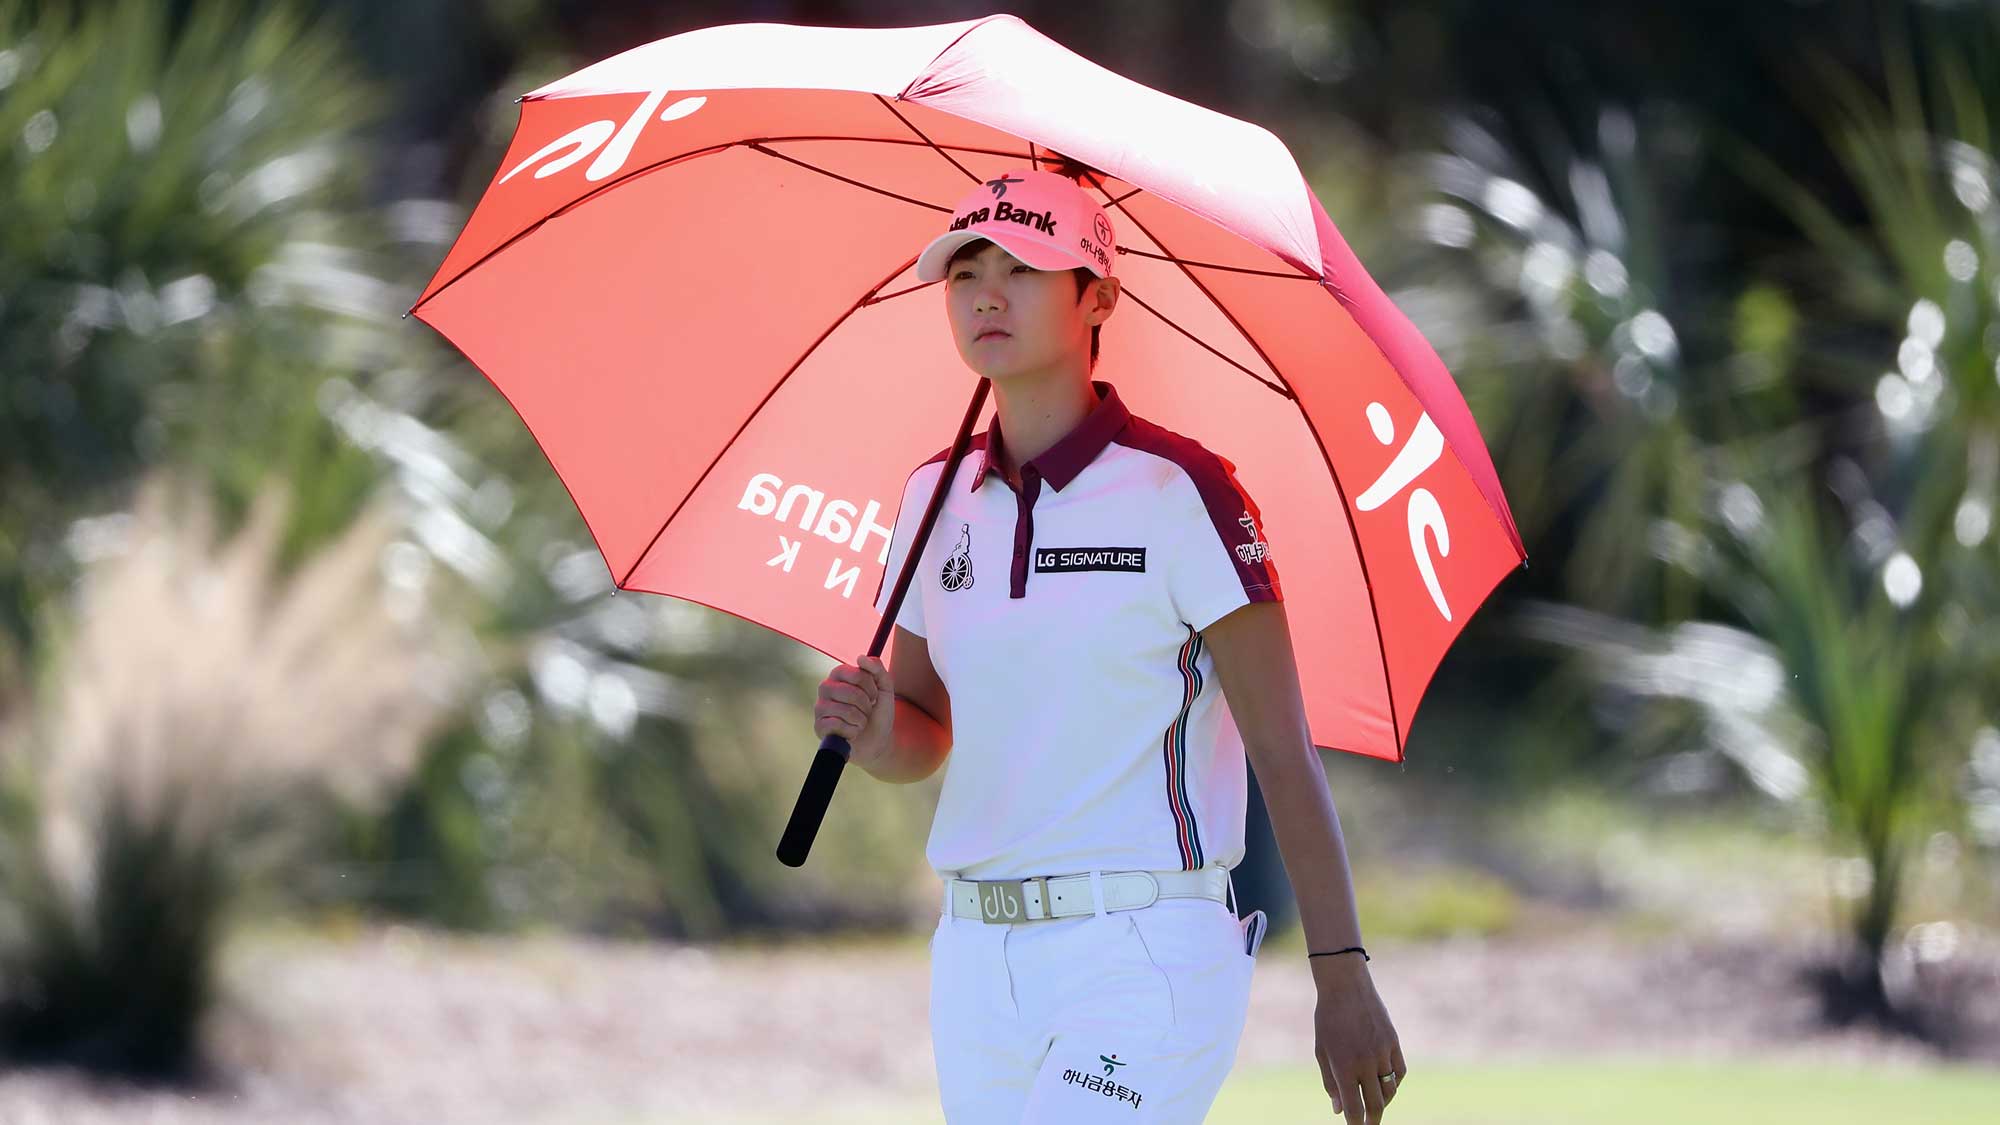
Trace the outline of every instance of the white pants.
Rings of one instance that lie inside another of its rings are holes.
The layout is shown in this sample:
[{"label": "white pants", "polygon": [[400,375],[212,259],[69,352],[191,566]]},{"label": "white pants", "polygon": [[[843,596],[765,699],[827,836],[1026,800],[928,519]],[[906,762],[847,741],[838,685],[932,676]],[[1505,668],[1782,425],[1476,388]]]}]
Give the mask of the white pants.
[{"label": "white pants", "polygon": [[1135,909],[1012,924],[991,924],[942,912],[931,946],[930,1022],[942,1107],[949,1125],[1061,1125],[1090,1122],[1196,1123],[1202,1121],[1232,1068],[1246,1015],[1256,949],[1246,949],[1247,919],[1238,920],[1232,907],[1212,900],[1176,898]]}]

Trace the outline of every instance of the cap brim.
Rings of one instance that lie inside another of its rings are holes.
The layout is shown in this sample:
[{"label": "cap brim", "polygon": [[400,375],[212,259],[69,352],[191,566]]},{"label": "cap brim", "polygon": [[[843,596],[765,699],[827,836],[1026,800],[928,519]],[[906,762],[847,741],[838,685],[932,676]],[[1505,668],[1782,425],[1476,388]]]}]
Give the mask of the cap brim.
[{"label": "cap brim", "polygon": [[1039,270],[1064,270],[1089,267],[1096,274],[1096,268],[1079,256],[1072,256],[1034,240],[991,229],[950,231],[932,240],[920,254],[916,264],[916,274],[919,281],[928,282],[942,280],[947,263],[954,253],[967,242],[982,239],[994,242],[1025,264]]}]

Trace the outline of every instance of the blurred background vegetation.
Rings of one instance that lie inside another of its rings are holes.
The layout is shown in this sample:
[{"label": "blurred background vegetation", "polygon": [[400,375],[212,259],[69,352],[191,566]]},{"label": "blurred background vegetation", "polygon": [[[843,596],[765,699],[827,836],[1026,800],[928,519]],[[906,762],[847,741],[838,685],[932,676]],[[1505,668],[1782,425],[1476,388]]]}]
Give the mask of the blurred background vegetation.
[{"label": "blurred background vegetation", "polygon": [[[922,855],[934,788],[845,785],[806,869],[782,869],[771,855],[811,751],[810,701],[828,660],[736,618],[664,597],[613,596],[604,564],[554,473],[502,397],[433,333],[401,317],[482,192],[515,124],[515,95],[619,49],[697,26],[743,20],[880,25],[939,22],[1003,10],[1134,79],[1268,126],[1288,142],[1362,261],[1446,359],[1492,451],[1531,557],[1472,621],[1433,682],[1392,785],[1452,811],[1401,826],[1398,850],[1364,843],[1346,804],[1366,931],[1422,938],[1516,926],[1525,877],[1485,843],[1502,831],[1571,831],[1552,795],[1589,787],[1628,812],[1741,810],[1780,825],[1819,859],[1784,876],[1840,940],[1824,966],[1824,1016],[1936,1032],[1894,989],[1896,964],[1950,957],[1957,936],[2000,923],[2000,551],[1992,528],[2000,465],[2000,11],[1989,3],[1241,0],[1213,3],[636,3],[614,0],[0,2],[0,1051],[145,1072],[194,1067],[217,935],[242,918],[280,916],[323,926],[383,917],[470,931],[562,930],[706,942],[744,935],[910,927],[930,916],[936,886]],[[1287,884],[1255,793],[1242,899],[1290,921]],[[1329,759],[1336,787],[1387,766]],[[1759,856],[1723,851],[1715,878]]]}]

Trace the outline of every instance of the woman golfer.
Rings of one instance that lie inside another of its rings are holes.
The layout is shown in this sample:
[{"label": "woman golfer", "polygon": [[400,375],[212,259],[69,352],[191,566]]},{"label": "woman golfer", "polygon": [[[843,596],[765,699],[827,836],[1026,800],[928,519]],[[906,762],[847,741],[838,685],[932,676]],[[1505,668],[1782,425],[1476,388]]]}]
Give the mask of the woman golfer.
[{"label": "woman golfer", "polygon": [[[1221,456],[1129,412],[1112,385],[1091,379],[1098,332],[1120,297],[1109,217],[1071,178],[1021,168],[972,189],[916,263],[920,281],[941,281],[951,332],[967,367],[992,381],[997,416],[963,456],[898,616],[889,667],[871,656],[834,668],[819,689],[814,730],[848,738],[853,763],[881,780],[908,784],[946,768],[926,855],[944,887],[931,952],[930,1022],[943,1109],[950,1123],[1200,1122],[1235,1061],[1264,916],[1238,920],[1229,873],[1244,855],[1245,757],[1254,763],[1298,901],[1317,991],[1316,1052],[1327,1092],[1352,1125],[1377,1122],[1407,1070],[1392,1025],[1368,975],[1335,809],[1307,725],[1275,567],[1253,503]],[[947,458],[941,451],[907,478],[885,574],[896,574]]]}]

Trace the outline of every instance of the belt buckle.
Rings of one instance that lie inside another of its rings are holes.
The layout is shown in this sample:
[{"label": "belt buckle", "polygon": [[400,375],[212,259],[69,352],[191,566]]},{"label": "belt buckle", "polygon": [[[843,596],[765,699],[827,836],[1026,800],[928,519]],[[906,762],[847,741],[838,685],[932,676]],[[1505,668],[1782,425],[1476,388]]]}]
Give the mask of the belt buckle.
[{"label": "belt buckle", "polygon": [[[1047,876],[1033,876],[1023,879],[976,881],[977,895],[982,921],[993,924],[1048,920],[1053,919],[1053,897],[1049,889]],[[1024,891],[1029,883],[1037,884],[1040,890],[1043,914],[1038,918],[1029,917]]]},{"label": "belt buckle", "polygon": [[1025,920],[1025,902],[1021,890],[1023,880],[984,880],[976,882],[982,921],[989,923],[1008,923]]}]

